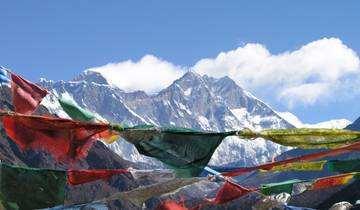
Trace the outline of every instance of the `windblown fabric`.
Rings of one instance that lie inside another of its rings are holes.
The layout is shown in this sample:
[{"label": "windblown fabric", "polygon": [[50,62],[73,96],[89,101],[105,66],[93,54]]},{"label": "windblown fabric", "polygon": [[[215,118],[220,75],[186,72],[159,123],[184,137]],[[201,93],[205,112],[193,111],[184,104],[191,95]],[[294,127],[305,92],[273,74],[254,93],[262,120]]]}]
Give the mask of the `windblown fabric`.
[{"label": "windblown fabric", "polygon": [[327,169],[330,171],[338,172],[343,173],[356,172],[360,172],[360,160],[358,157],[357,159],[353,159],[335,160],[329,160],[327,164]]},{"label": "windblown fabric", "polygon": [[229,172],[222,173],[223,176],[238,176],[258,169],[271,170],[273,167],[278,166],[285,165],[291,163],[302,161],[307,161],[314,160],[327,157],[334,156],[360,150],[360,143],[356,141],[356,143],[338,148],[321,152],[316,153],[288,159],[286,160],[278,161],[261,165],[250,167],[239,169]]},{"label": "windblown fabric", "polygon": [[125,192],[120,192],[113,195],[103,200],[108,201],[120,199],[126,199],[138,206],[142,206],[143,203],[147,200],[153,197],[157,197],[162,195],[163,194],[172,192],[181,188],[185,186],[193,184],[203,180],[206,180],[206,178],[194,177],[195,178],[175,179],[145,186],[139,187],[133,190]]},{"label": "windblown fabric", "polygon": [[64,204],[64,194],[66,183],[66,175],[65,171],[60,171],[44,169],[38,169],[26,168],[11,166],[5,164],[1,164],[0,189],[0,206],[2,205],[5,210],[39,209],[51,207]]},{"label": "windblown fabric", "polygon": [[[353,173],[343,174],[339,175],[320,178],[316,179],[306,180],[299,180],[295,179],[277,183],[265,184],[261,185],[260,190],[263,194],[268,195],[272,195],[282,193],[297,194],[302,192],[306,190],[314,190],[318,189],[334,187],[347,184],[349,182],[353,179],[355,178],[359,178],[359,173],[355,172]],[[305,189],[294,189],[299,186],[296,186],[302,184],[304,184]]]},{"label": "windblown fabric", "polygon": [[[95,114],[78,106],[71,100],[67,99],[61,96],[58,100],[61,106],[66,113],[74,120],[84,122],[99,122],[101,121],[96,118]],[[121,137],[120,136],[115,130],[111,129],[107,131],[100,134],[99,137],[102,141],[108,144],[110,144],[114,142]]]},{"label": "windblown fabric", "polygon": [[224,138],[230,135],[235,135],[236,132],[213,133],[207,132],[199,132],[188,129],[180,128],[163,128],[161,129],[153,127],[147,127],[145,128],[130,128],[120,131],[120,135],[126,140],[135,145],[140,154],[156,158],[161,161],[174,170],[178,177],[187,177],[198,176],[209,161],[215,150]]},{"label": "windblown fabric", "polygon": [[60,104],[63,109],[71,118],[71,119],[83,122],[95,122],[96,120],[95,114],[89,111],[82,108],[77,105],[71,100],[67,99],[63,97],[60,97],[58,100]]},{"label": "windblown fabric", "polygon": [[314,183],[313,184],[311,189],[315,190],[325,188],[334,187],[347,184],[349,182],[359,173],[349,173],[347,174],[343,174],[335,176],[328,177],[316,179]]},{"label": "windblown fabric", "polygon": [[360,140],[360,132],[340,129],[334,129],[312,128],[292,128],[290,129],[273,129],[265,130],[255,134],[255,137],[261,137],[272,141],[285,146],[292,146],[306,149],[325,148],[335,148],[356,142],[356,141]]},{"label": "windblown fabric", "polygon": [[12,79],[11,83],[12,97],[12,102],[16,112],[24,114],[32,114],[32,113],[37,107],[45,96],[46,96],[48,92],[44,89],[29,81],[15,74],[11,73],[11,77]]},{"label": "windblown fabric", "polygon": [[128,169],[96,169],[94,170],[69,170],[68,173],[68,183],[71,185],[77,185],[94,181],[102,179],[103,180],[107,180],[111,178],[112,176],[120,174],[128,173]]},{"label": "windblown fabric", "polygon": [[324,165],[328,162],[325,160],[321,161],[309,162],[304,162],[292,163],[284,165],[276,166],[272,167],[270,170],[259,170],[263,172],[280,171],[287,171],[291,170],[304,171],[322,171],[324,167]]},{"label": "windblown fabric", "polygon": [[270,195],[282,193],[286,193],[291,194],[293,190],[293,185],[298,183],[305,182],[307,181],[295,179],[294,180],[290,180],[282,182],[277,183],[265,184],[261,185],[261,192],[266,195]]},{"label": "windblown fabric", "polygon": [[207,201],[211,203],[220,204],[228,202],[241,197],[251,192],[256,191],[252,189],[248,189],[239,185],[229,181],[225,181],[224,185],[222,187],[217,193],[216,197],[211,199],[206,199]]},{"label": "windblown fabric", "polygon": [[104,132],[100,134],[99,139],[107,144],[111,144],[117,140],[121,137],[118,133],[112,130],[107,131],[109,132]]},{"label": "windblown fabric", "polygon": [[86,156],[88,151],[99,134],[109,129],[109,124],[103,123],[87,123],[74,121],[66,119],[53,118],[40,116],[29,116],[16,114],[2,115],[3,127],[8,135],[22,150],[27,149],[31,149],[36,150],[41,149],[50,152],[57,160],[68,161],[74,161]]}]

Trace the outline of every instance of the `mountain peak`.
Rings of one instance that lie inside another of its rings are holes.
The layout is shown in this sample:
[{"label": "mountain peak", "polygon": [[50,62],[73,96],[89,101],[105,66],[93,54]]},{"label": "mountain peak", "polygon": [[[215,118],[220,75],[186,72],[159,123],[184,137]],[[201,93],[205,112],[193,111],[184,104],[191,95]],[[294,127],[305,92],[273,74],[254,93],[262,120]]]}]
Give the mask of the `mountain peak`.
[{"label": "mountain peak", "polygon": [[82,81],[93,82],[98,84],[109,85],[109,82],[107,80],[101,73],[93,71],[87,70],[83,72],[77,77],[72,81]]},{"label": "mountain peak", "polygon": [[314,124],[308,124],[301,122],[302,121],[293,114],[289,112],[276,112],[278,115],[294,126],[298,128],[331,128],[342,129],[346,127],[350,124],[352,122],[346,119],[337,119],[325,121]]}]

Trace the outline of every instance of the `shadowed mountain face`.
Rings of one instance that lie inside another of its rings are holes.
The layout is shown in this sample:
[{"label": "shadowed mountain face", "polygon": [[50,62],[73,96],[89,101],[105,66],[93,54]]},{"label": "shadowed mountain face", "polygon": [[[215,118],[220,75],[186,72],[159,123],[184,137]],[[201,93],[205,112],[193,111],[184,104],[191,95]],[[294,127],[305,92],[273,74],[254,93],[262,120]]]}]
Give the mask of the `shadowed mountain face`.
[{"label": "shadowed mountain face", "polygon": [[345,129],[357,131],[360,131],[360,117],[356,119],[352,124],[348,125]]},{"label": "shadowed mountain face", "polygon": [[[223,131],[240,129],[247,127],[257,130],[265,128],[288,128],[293,126],[277,115],[269,106],[262,102],[240,87],[228,77],[218,79],[189,72],[155,95],[149,95],[142,91],[128,92],[122,90],[115,86],[109,84],[105,78],[98,72],[86,71],[73,81],[66,82],[62,81],[57,82],[42,80],[40,84],[55,94],[73,98],[79,105],[95,112],[100,116],[111,122],[134,125],[139,124],[151,124],[159,126],[173,126],[186,127],[201,130]],[[235,138],[230,137],[223,142],[215,153],[209,164],[214,165],[222,165],[245,166],[262,163],[271,159],[273,155],[277,155],[283,152],[286,148],[270,142],[259,140],[248,142]],[[139,155],[135,148],[124,141],[118,141],[109,147],[122,157],[132,162],[141,162],[161,167],[157,161]],[[53,113],[66,116],[57,105],[55,98],[50,97],[43,103]]]}]

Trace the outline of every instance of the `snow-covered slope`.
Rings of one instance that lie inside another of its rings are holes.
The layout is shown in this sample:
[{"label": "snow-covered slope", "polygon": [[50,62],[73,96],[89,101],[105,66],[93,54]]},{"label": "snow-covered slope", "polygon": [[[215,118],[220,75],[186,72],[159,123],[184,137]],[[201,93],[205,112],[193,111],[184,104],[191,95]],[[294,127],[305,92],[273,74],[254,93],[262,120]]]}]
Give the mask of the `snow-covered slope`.
[{"label": "snow-covered slope", "polygon": [[[268,128],[288,128],[293,126],[282,118],[267,105],[240,87],[228,77],[217,79],[206,76],[201,76],[192,72],[187,73],[179,79],[174,81],[170,86],[153,95],[149,95],[142,91],[126,92],[109,83],[99,72],[85,71],[77,79],[67,82],[61,81],[57,82],[42,80],[41,85],[59,95],[65,95],[74,99],[79,105],[96,113],[110,122],[117,123],[124,123],[132,125],[139,124],[153,124],[159,126],[174,126],[187,127],[202,130],[223,131],[240,129],[247,127],[257,130]],[[222,165],[229,164],[239,166],[258,164],[270,160],[274,155],[278,155],[288,148],[263,140],[248,141],[229,137],[218,148],[211,161],[210,165]],[[157,161],[140,155],[132,145],[120,140],[110,146],[110,148],[126,159],[136,162],[144,162],[159,165]],[[54,106],[54,98],[49,97],[45,102],[47,106],[51,103],[51,110],[57,114],[61,111]]]},{"label": "snow-covered slope", "polygon": [[278,112],[276,113],[291,124],[298,128],[333,128],[342,129],[351,124],[351,121],[346,119],[337,119],[321,122],[314,124],[306,124],[302,123],[300,119],[299,119],[293,114],[289,112]]}]

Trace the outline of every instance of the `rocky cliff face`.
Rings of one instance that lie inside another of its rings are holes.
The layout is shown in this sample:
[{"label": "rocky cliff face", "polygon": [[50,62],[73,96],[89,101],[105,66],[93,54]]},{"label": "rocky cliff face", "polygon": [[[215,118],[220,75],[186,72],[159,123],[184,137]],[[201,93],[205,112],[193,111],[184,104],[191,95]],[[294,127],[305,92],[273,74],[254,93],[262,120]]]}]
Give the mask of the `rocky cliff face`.
[{"label": "rocky cliff face", "polygon": [[[43,79],[40,84],[55,94],[73,98],[79,105],[93,111],[110,122],[134,125],[139,124],[151,124],[159,126],[172,126],[187,127],[202,130],[223,131],[240,129],[247,127],[257,130],[268,128],[288,128],[293,126],[279,116],[267,105],[237,85],[234,81],[227,77],[218,79],[189,72],[155,95],[149,95],[142,91],[126,92],[108,83],[105,77],[97,72],[85,71],[76,79],[68,82],[60,81],[56,82]],[[230,137],[223,142],[215,153],[209,164],[214,165],[228,165],[245,166],[262,163],[271,159],[273,155],[277,155],[288,149],[279,145],[258,139],[250,142]],[[135,148],[124,141],[118,141],[109,147],[122,157],[133,162],[141,162],[161,167],[157,161],[138,154]],[[50,96],[44,103],[53,113],[65,116],[58,107],[55,98]]]}]

